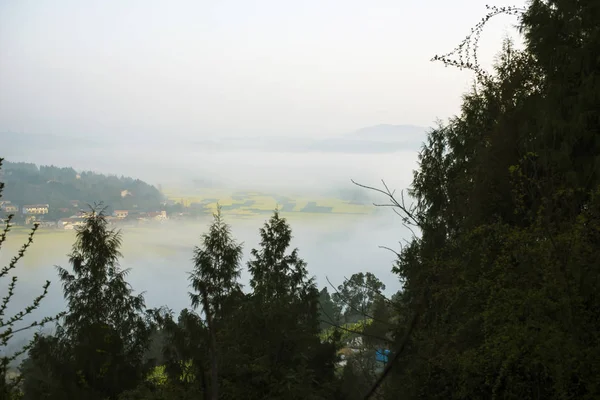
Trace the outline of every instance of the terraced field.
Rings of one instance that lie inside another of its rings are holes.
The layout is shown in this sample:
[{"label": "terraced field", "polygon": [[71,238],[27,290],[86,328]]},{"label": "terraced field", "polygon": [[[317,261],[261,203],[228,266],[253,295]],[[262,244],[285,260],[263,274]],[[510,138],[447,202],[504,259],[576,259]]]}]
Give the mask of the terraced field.
[{"label": "terraced field", "polygon": [[272,213],[277,206],[283,215],[290,216],[296,214],[305,216],[309,214],[321,215],[326,214],[357,215],[369,214],[373,212],[373,206],[369,204],[357,204],[346,200],[331,198],[305,198],[297,196],[284,196],[258,192],[230,192],[220,189],[201,189],[181,191],[175,188],[169,188],[162,191],[171,200],[187,207],[201,207],[208,211],[216,210],[217,204],[221,205],[223,211],[230,215],[235,215],[241,217]]}]

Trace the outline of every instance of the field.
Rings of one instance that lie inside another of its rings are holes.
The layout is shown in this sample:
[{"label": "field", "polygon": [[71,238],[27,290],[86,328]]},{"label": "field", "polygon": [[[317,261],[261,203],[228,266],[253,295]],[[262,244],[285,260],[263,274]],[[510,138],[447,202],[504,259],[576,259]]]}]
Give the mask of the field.
[{"label": "field", "polygon": [[[360,219],[376,212],[376,207],[369,205],[353,204],[349,201],[332,198],[308,198],[290,195],[284,196],[258,192],[235,192],[217,189],[180,190],[176,188],[162,189],[168,199],[184,205],[202,209],[205,216],[202,220],[178,221],[168,221],[165,225],[147,224],[124,228],[123,244],[122,251],[125,256],[147,253],[151,249],[154,254],[167,257],[174,254],[179,250],[172,244],[183,235],[193,232],[200,235],[211,219],[209,214],[217,209],[217,204],[221,205],[225,220],[237,226],[249,225],[259,227],[272,213],[276,206],[282,215],[293,224],[310,219],[311,224],[336,225],[355,219]],[[22,262],[26,265],[36,265],[43,262],[45,257],[51,254],[67,255],[74,241],[76,232],[50,228],[40,228],[36,234],[34,248]],[[14,255],[25,241],[31,227],[14,226],[11,230],[0,261],[9,254]],[[168,245],[152,238],[162,238],[166,231],[170,239]]]},{"label": "field", "polygon": [[[26,267],[34,267],[46,264],[47,260],[58,256],[62,257],[69,253],[75,240],[75,231],[40,227],[34,237],[34,243],[23,259],[18,263]],[[179,249],[171,242],[163,243],[152,238],[165,236],[165,230],[158,226],[148,226],[144,225],[137,227],[128,227],[123,230],[123,245],[121,249],[123,255],[127,258],[150,252],[158,256],[167,257],[177,254]],[[0,255],[0,261],[6,263],[9,257],[16,255],[19,249],[27,241],[27,235],[31,232],[31,227],[16,226],[11,229]],[[173,230],[169,234],[173,237]]]},{"label": "field", "polygon": [[215,211],[218,203],[225,214],[240,217],[250,217],[254,215],[271,214],[276,207],[287,217],[300,216],[333,214],[344,215],[364,215],[372,213],[374,207],[370,205],[356,204],[346,200],[331,198],[307,198],[292,195],[285,196],[259,192],[233,192],[220,189],[205,188],[192,190],[182,190],[175,188],[167,188],[162,191],[169,200],[182,204],[187,207],[201,207],[207,210]]}]

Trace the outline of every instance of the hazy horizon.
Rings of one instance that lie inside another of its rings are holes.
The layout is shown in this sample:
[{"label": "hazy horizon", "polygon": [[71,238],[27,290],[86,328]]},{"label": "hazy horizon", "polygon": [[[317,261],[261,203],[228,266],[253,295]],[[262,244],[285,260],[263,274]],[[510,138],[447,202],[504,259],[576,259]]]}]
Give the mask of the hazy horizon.
[{"label": "hazy horizon", "polygon": [[[0,3],[0,131],[86,136],[129,137],[141,140],[167,136],[172,138],[246,136],[315,136],[340,135],[363,127],[385,123],[429,126],[438,118],[445,119],[458,111],[462,95],[474,79],[470,73],[429,61],[434,55],[451,51],[465,36],[486,10],[481,2],[470,0],[449,3],[436,0],[417,2],[382,0],[369,2],[332,0],[324,3],[311,0],[295,3],[268,0],[250,3],[237,0],[163,2],[158,0],[83,2],[72,0],[24,0]],[[505,17],[492,20],[481,39],[478,57],[486,68],[491,64],[505,35],[514,33],[515,20]]]},{"label": "hazy horizon", "polygon": [[[461,95],[471,86],[473,75],[429,60],[454,48],[478,20],[486,7],[474,0],[450,3],[433,0],[419,3],[387,0],[284,3],[268,0],[250,4],[237,0],[228,0],[216,3],[207,1],[81,2],[72,0],[0,2],[0,116],[0,141],[5,159],[56,165],[140,178],[154,184],[186,185],[195,179],[210,179],[236,189],[291,190],[322,192],[332,187],[348,187],[352,178],[372,185],[383,179],[399,190],[408,186],[426,130],[439,120],[446,120],[459,110]],[[489,69],[505,35],[515,36],[514,20],[505,17],[492,20],[479,42],[479,61]]]}]

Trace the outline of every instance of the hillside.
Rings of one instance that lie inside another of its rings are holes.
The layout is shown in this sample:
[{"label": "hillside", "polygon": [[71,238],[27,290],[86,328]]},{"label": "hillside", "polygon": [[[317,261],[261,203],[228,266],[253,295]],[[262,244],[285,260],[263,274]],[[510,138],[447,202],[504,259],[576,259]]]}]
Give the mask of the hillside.
[{"label": "hillside", "polygon": [[5,183],[4,199],[19,207],[30,204],[48,204],[50,208],[50,214],[58,213],[60,209],[70,209],[101,201],[111,209],[124,209],[155,210],[160,207],[163,197],[158,189],[141,180],[128,177],[107,175],[91,172],[79,172],[70,167],[42,166],[28,163],[12,162],[5,161],[0,176]]}]

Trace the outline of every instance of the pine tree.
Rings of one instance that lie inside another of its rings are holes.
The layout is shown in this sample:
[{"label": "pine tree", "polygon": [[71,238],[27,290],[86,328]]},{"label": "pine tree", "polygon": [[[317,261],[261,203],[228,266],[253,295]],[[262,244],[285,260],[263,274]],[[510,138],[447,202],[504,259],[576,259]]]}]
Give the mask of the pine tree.
[{"label": "pine tree", "polygon": [[219,399],[219,347],[217,339],[217,333],[221,326],[221,321],[227,317],[227,310],[233,302],[242,296],[241,287],[237,280],[240,275],[240,262],[242,254],[242,246],[235,241],[231,234],[229,225],[223,221],[220,206],[214,215],[214,219],[207,233],[202,236],[202,245],[194,249],[194,269],[190,276],[190,281],[195,292],[190,294],[193,309],[201,306],[206,320],[209,336],[210,372],[211,370],[210,388],[211,398],[215,400]]},{"label": "pine tree", "polygon": [[279,212],[276,210],[271,218],[260,230],[261,241],[260,250],[252,249],[251,254],[254,259],[248,262],[248,269],[251,274],[250,285],[253,290],[254,297],[266,302],[276,302],[282,299],[286,301],[292,297],[299,298],[312,284],[312,279],[307,279],[306,263],[298,257],[298,249],[293,249],[290,254],[285,255],[292,238],[291,229],[284,218],[280,217]]},{"label": "pine tree", "polygon": [[[57,330],[56,341],[51,338],[39,341],[30,353],[30,364],[44,367],[48,378],[60,383],[54,388],[58,393],[47,393],[58,398],[83,398],[96,399],[113,398],[124,391],[135,387],[145,376],[148,369],[144,360],[144,354],[148,346],[151,329],[148,321],[144,314],[145,308],[143,294],[133,295],[133,290],[125,279],[128,270],[123,270],[119,267],[121,232],[109,229],[103,206],[97,205],[84,215],[85,224],[78,228],[70,257],[72,272],[58,266],[58,270],[69,310]],[[25,393],[28,398],[32,398],[31,394]]]},{"label": "pine tree", "polygon": [[318,304],[319,294],[312,278],[308,276],[305,262],[299,258],[297,248],[288,252],[292,237],[292,231],[286,220],[276,211],[260,230],[260,248],[251,250],[252,258],[247,264],[251,275],[250,284],[253,290],[249,307],[253,315],[247,327],[248,343],[246,350],[254,362],[248,367],[253,378],[251,387],[254,398],[318,398],[331,396],[335,355],[335,349],[320,341],[319,336],[320,329]]}]

